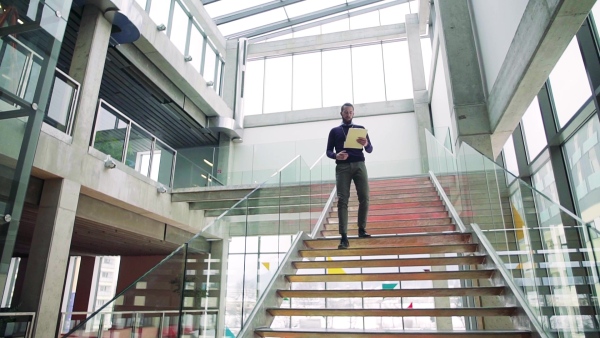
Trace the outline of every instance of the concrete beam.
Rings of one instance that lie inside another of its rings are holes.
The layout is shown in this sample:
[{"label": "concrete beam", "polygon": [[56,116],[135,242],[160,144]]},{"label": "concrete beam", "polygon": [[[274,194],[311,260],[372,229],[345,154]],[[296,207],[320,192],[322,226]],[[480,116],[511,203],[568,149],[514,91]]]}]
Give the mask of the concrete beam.
[{"label": "concrete beam", "polygon": [[[265,114],[245,116],[244,121],[244,128],[261,127],[279,125],[320,121],[336,120],[340,120],[339,109],[341,108],[337,107],[328,107],[286,112]],[[355,104],[356,111],[360,112],[357,117],[373,116],[404,113],[412,113],[414,110],[413,99],[406,99],[404,100],[388,101],[382,102],[359,104]]]},{"label": "concrete beam", "polygon": [[215,23],[208,13],[204,8],[203,4],[196,0],[182,0],[194,18],[197,19],[199,24],[207,35],[215,45],[218,51],[223,55],[225,55],[225,48],[226,40],[224,36],[223,36]]},{"label": "concrete beam", "polygon": [[488,98],[488,109],[491,128],[493,132],[492,141],[494,156],[499,154],[504,144],[515,128],[533,99],[537,94],[564,51],[580,27],[596,1],[592,0],[565,0],[561,1],[537,0],[530,0],[528,3],[501,69]]},{"label": "concrete beam", "polygon": [[[145,11],[136,3],[134,5],[142,19],[141,37],[134,44],[145,57],[159,69],[172,83],[208,117],[218,116],[227,117],[232,117],[232,111],[223,100],[212,88],[207,86],[205,80],[200,74],[190,63],[185,61],[182,53],[178,50],[164,33],[157,30],[156,25]],[[225,44],[223,41],[223,55],[225,52]],[[121,46],[117,48],[127,49],[127,47]]]},{"label": "concrete beam", "polygon": [[303,37],[267,42],[250,44],[248,48],[248,58],[264,57],[290,54],[331,48],[342,47],[351,45],[398,38],[406,38],[406,32],[405,23],[396,24],[367,28]]},{"label": "concrete beam", "polygon": [[435,7],[436,11],[440,42],[444,46],[445,54],[441,55],[446,71],[447,83],[450,89],[451,108],[458,129],[457,133],[460,140],[466,142],[489,158],[493,158],[491,148],[491,134],[486,101],[473,30],[468,4],[468,0],[456,0],[451,2],[443,1],[435,1]]}]

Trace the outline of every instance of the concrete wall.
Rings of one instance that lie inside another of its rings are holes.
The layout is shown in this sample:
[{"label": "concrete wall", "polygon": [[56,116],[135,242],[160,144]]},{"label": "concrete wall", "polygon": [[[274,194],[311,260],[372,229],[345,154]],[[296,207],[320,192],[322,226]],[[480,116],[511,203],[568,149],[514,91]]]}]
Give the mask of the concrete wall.
[{"label": "concrete wall", "polygon": [[483,70],[485,84],[489,93],[492,89],[510,46],[528,2],[528,0],[470,0],[471,13],[473,17],[476,40],[479,50],[479,55]]},{"label": "concrete wall", "polygon": [[[342,119],[248,128],[244,132],[244,143],[234,146],[234,159],[230,171],[236,172],[253,170],[271,173],[285,164],[297,155],[301,155],[309,168],[326,150],[327,140],[330,129],[340,124]],[[367,128],[374,147],[373,153],[365,155],[371,178],[378,176],[419,174],[420,159],[417,132],[417,122],[414,113],[406,113],[361,117],[358,109],[354,122]]]}]

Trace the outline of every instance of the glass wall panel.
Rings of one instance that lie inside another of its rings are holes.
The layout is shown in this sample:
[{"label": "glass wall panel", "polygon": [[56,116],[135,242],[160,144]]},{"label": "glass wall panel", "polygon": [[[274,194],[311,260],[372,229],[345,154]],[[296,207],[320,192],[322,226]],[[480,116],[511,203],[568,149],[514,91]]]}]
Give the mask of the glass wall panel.
[{"label": "glass wall panel", "polygon": [[111,111],[106,107],[101,105],[96,118],[96,126],[93,147],[119,161],[123,162],[123,152],[127,131],[128,123],[119,116]]},{"label": "glass wall panel", "polygon": [[[554,202],[558,203],[558,193],[556,187],[554,174],[551,162],[549,161],[541,167],[532,177],[532,182],[534,188],[550,198]],[[539,215],[539,219],[538,221],[540,226],[546,227],[557,224],[561,224],[563,222],[560,218],[560,210],[557,205],[540,196],[536,196],[535,201],[537,211]]]},{"label": "glass wall panel", "polygon": [[287,57],[282,57],[266,59],[265,63],[264,96],[264,113],[271,113],[291,110],[292,94],[292,56],[285,56]]},{"label": "glass wall panel", "polygon": [[[127,147],[127,152],[125,164],[146,176],[149,176],[150,165],[151,161],[152,135],[134,124],[133,124],[130,131],[129,141]],[[158,173],[156,173],[156,177],[158,177]]]},{"label": "glass wall panel", "polygon": [[353,81],[354,103],[365,103],[369,102],[386,101],[383,69],[382,46],[381,44],[361,47],[351,49],[352,53],[352,67]]},{"label": "glass wall panel", "polygon": [[323,102],[323,107],[334,106],[340,106],[345,102],[353,102],[353,95],[351,67],[351,58],[350,49],[339,49],[341,50],[324,51],[322,54]]},{"label": "glass wall panel", "polygon": [[543,123],[538,99],[536,96],[523,116],[521,124],[523,129],[528,159],[530,163],[544,148],[547,144],[546,136]]},{"label": "glass wall panel", "polygon": [[203,77],[207,82],[212,81],[214,82],[215,78],[216,56],[215,52],[214,51],[211,46],[207,44],[205,55],[204,68],[203,73]]},{"label": "glass wall panel", "polygon": [[40,64],[42,61],[42,57],[31,49],[10,35],[2,36],[2,43],[0,47],[0,87],[9,92],[20,97],[24,97],[26,100],[31,101],[33,93],[37,85],[37,81],[40,71]]},{"label": "glass wall panel", "polygon": [[292,109],[295,110],[305,109],[321,107],[322,102],[321,93],[321,53],[312,53],[308,54],[293,55],[293,96]]},{"label": "glass wall panel", "polygon": [[175,157],[175,151],[157,139],[155,146],[151,172],[151,178],[155,180],[168,187],[171,186],[171,181],[173,166],[174,165],[173,161]]},{"label": "glass wall panel", "polygon": [[190,37],[190,44],[188,53],[192,58],[191,64],[199,73],[203,55],[204,43],[204,37],[200,31],[200,30],[196,25],[192,25]]},{"label": "glass wall panel", "polygon": [[578,207],[580,215],[585,222],[591,222],[595,220],[600,220],[600,147],[598,133],[600,125],[595,115],[570,139],[565,144],[565,151],[567,158],[567,165],[570,170],[571,181],[575,197]]},{"label": "glass wall panel", "polygon": [[188,29],[190,20],[187,14],[178,2],[175,2],[174,7],[173,15],[173,19],[170,32],[170,39],[177,49],[185,56],[186,42],[188,34]]},{"label": "glass wall panel", "polygon": [[383,62],[385,73],[385,87],[387,100],[395,100],[411,98],[413,97],[413,91],[408,48],[408,44],[405,40],[400,42],[388,43],[383,43]]},{"label": "glass wall panel", "polygon": [[152,20],[157,24],[157,26],[162,24],[168,27],[168,22],[171,5],[172,0],[163,0],[159,1],[152,1],[151,3],[149,15]]},{"label": "glass wall panel", "polygon": [[575,36],[570,43],[551,73],[549,79],[551,85],[555,111],[558,118],[559,128],[565,125],[591,95],[591,90],[576,36]]},{"label": "glass wall panel", "polygon": [[247,62],[246,66],[244,82],[244,115],[252,115],[261,114],[263,110],[264,75],[264,68],[265,60],[261,59]]}]

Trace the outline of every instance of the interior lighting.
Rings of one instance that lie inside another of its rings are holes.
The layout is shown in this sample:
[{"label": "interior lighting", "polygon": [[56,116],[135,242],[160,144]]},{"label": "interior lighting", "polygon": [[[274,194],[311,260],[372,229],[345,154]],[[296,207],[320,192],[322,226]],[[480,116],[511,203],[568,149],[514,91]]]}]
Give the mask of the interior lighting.
[{"label": "interior lighting", "polygon": [[206,159],[204,159],[204,162],[211,167],[213,167],[213,163],[212,163]]}]

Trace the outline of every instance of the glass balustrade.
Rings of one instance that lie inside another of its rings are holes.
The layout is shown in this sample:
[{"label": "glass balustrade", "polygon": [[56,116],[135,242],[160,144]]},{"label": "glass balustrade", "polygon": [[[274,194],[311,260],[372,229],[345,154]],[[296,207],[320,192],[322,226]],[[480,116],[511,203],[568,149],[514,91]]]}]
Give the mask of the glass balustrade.
[{"label": "glass balustrade", "polygon": [[92,145],[96,149],[123,163],[143,175],[168,187],[172,187],[173,179],[173,174],[177,152],[133,121],[128,118],[114,107],[100,99],[98,106]]},{"label": "glass balustrade", "polygon": [[598,332],[598,267],[596,257],[599,236],[594,226],[586,223],[549,197],[533,188],[463,142],[453,154],[428,132],[427,141],[430,169],[436,176],[463,222],[475,232],[479,231],[501,260],[535,316],[545,331],[556,333],[561,337],[585,337],[588,332]]}]

